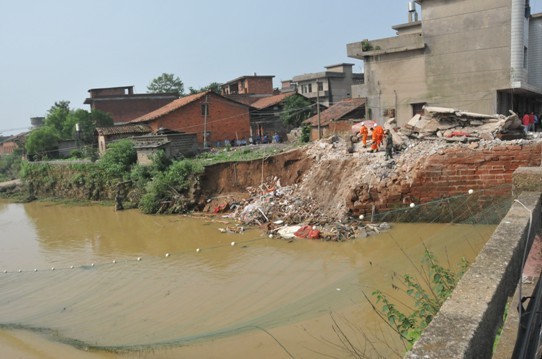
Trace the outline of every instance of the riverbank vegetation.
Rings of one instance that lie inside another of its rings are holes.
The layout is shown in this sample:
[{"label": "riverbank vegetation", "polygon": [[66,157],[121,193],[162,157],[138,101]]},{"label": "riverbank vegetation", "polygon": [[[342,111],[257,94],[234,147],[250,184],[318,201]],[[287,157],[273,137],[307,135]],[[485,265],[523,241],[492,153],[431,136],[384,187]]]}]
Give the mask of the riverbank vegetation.
[{"label": "riverbank vegetation", "polygon": [[[415,266],[418,275],[403,274],[398,285],[392,284],[393,289],[403,291],[411,298],[411,303],[395,303],[388,294],[384,294],[381,290],[376,290],[371,294],[377,299],[374,304],[367,298],[379,315],[399,336],[406,350],[410,350],[415,342],[419,339],[423,331],[427,327],[446,300],[451,295],[459,280],[468,269],[469,263],[463,258],[458,265],[458,269],[446,268],[440,265],[432,252],[425,248],[424,255],[420,266]],[[379,309],[375,307],[381,305]]]},{"label": "riverbank vegetation", "polygon": [[272,156],[290,148],[294,145],[275,144],[259,146],[226,148],[219,151],[205,152],[195,158],[171,160],[162,152],[157,152],[152,158],[152,164],[144,166],[137,164],[137,154],[132,142],[128,139],[116,141],[110,145],[107,152],[97,161],[61,161],[22,162],[20,174],[29,192],[29,198],[44,197],[71,198],[85,200],[110,202],[116,200],[122,201],[125,208],[138,208],[143,212],[148,214],[167,213],[184,213],[198,209],[201,191],[200,178],[204,171],[205,166],[226,162],[247,161]]}]

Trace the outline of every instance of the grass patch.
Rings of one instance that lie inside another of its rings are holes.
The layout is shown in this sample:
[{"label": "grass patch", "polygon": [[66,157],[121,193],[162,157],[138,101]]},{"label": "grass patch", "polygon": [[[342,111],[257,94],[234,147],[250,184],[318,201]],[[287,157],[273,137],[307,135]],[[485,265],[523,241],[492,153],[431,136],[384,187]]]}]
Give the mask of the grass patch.
[{"label": "grass patch", "polygon": [[204,166],[222,163],[233,162],[248,161],[261,159],[282,153],[297,147],[300,145],[292,144],[269,144],[267,145],[251,146],[233,147],[220,149],[213,151],[200,154],[197,158]]}]

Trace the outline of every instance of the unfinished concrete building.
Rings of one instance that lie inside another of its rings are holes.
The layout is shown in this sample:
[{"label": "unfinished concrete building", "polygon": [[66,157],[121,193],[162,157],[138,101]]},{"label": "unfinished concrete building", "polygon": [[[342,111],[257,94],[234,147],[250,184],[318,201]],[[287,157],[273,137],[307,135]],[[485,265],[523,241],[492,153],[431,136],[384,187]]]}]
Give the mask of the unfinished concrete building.
[{"label": "unfinished concrete building", "polygon": [[353,86],[353,97],[366,97],[368,118],[380,121],[390,117],[396,117],[400,126],[421,111],[424,105],[448,107],[475,112],[492,114],[496,113],[505,114],[510,110],[520,113],[533,111],[539,114],[542,110],[542,14],[532,15],[529,0],[482,0],[472,1],[450,0],[420,0],[408,2],[408,22],[393,27],[398,36],[374,40],[365,40],[347,45],[348,56],[364,61],[365,84]]},{"label": "unfinished concrete building", "polygon": [[351,97],[352,85],[363,83],[363,74],[353,72],[353,68],[354,64],[345,63],[326,66],[326,71],[322,72],[299,75],[293,77],[292,82],[288,87],[291,87],[292,84],[296,87],[298,92],[304,96],[315,101],[319,100],[324,106],[328,107],[343,100]]}]

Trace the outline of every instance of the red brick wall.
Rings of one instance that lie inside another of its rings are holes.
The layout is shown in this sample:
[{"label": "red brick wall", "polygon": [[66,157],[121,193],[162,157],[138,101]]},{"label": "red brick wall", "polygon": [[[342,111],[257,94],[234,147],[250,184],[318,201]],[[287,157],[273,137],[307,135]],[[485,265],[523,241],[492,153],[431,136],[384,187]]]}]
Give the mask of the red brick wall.
[{"label": "red brick wall", "polygon": [[7,141],[0,144],[0,155],[5,154],[9,154],[13,153],[14,150],[18,148],[18,147],[17,143],[11,141]]},{"label": "red brick wall", "polygon": [[115,124],[120,123],[125,123],[155,110],[166,105],[174,100],[174,98],[164,98],[152,99],[144,98],[140,99],[134,98],[130,99],[113,99],[105,101],[101,100],[95,101],[93,108],[109,113],[112,117]]},{"label": "red brick wall", "polygon": [[[350,121],[338,121],[329,123],[325,126],[321,126],[322,136],[323,138],[328,137],[335,135],[342,136],[351,136],[352,124],[354,124]],[[318,140],[318,127],[311,127],[311,140],[314,141]]]},{"label": "red brick wall", "polygon": [[[218,140],[223,144],[225,139],[231,140],[236,138],[248,140],[250,133],[250,120],[248,107],[233,102],[219,96],[209,95],[208,102],[207,131],[211,133],[208,139],[208,146],[214,146]],[[191,103],[156,120],[149,122],[149,124],[154,131],[161,127],[188,133],[197,133],[198,143],[203,144],[204,118],[201,108],[202,104],[206,101],[204,97],[199,100]]]},{"label": "red brick wall", "polygon": [[511,196],[512,173],[519,167],[541,166],[542,144],[529,144],[521,145],[504,143],[489,149],[449,148],[441,154],[435,154],[424,159],[419,163],[408,173],[400,171],[391,179],[381,182],[379,187],[366,188],[362,187],[358,188],[353,192],[349,207],[354,214],[370,213],[373,206],[380,212],[407,205],[412,202],[418,204],[430,202],[438,199],[467,194],[471,188],[475,191],[484,190],[480,201],[486,200],[490,201],[496,197]]},{"label": "red brick wall", "polygon": [[272,78],[253,78],[249,77],[246,79],[247,83],[247,92],[245,93],[252,94],[273,94],[273,87]]}]

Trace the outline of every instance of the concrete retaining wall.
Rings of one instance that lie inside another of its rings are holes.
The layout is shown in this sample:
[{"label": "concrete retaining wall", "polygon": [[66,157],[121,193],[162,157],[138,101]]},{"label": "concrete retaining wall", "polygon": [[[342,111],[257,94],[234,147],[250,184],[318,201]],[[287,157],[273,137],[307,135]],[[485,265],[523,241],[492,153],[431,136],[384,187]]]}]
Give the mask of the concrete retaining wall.
[{"label": "concrete retaining wall", "polygon": [[404,358],[414,359],[461,358],[491,358],[495,337],[501,323],[507,301],[514,292],[518,283],[525,254],[531,246],[534,237],[541,225],[541,194],[537,192],[522,192],[512,206],[472,265],[458,284],[452,295],[446,302],[410,352]]}]

